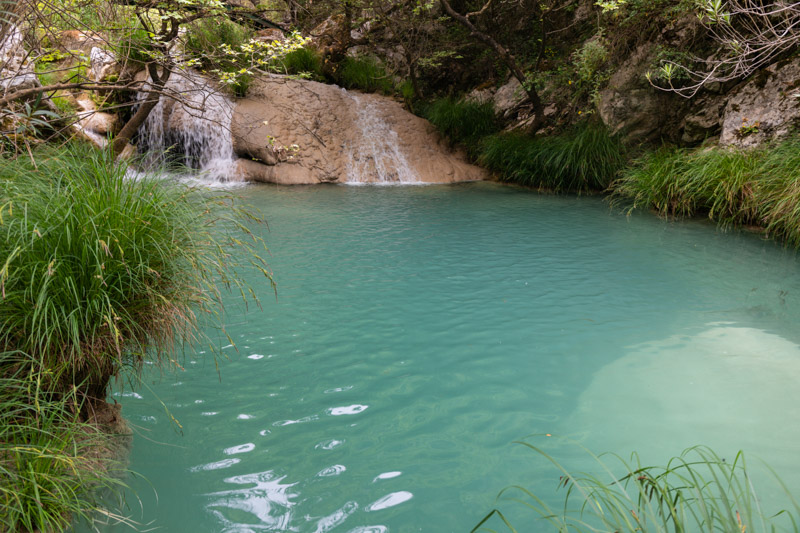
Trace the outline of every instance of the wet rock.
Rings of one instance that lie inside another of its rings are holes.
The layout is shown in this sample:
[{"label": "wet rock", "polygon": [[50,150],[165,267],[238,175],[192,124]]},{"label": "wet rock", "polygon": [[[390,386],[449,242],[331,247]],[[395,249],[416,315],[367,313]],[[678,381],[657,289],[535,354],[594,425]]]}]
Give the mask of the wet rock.
[{"label": "wet rock", "polygon": [[749,78],[729,95],[722,120],[722,129],[720,144],[724,146],[750,147],[760,145],[767,141],[784,137],[800,124],[800,59],[795,58],[790,61],[783,61],[765,68]]},{"label": "wet rock", "polygon": [[343,181],[414,181],[440,183],[486,179],[485,170],[467,163],[462,154],[454,153],[428,122],[405,111],[399,103],[387,97],[346,91],[337,87],[309,81],[274,76],[254,83],[248,98],[237,100],[231,127],[234,151],[242,158],[238,163],[240,171],[252,180],[276,183],[307,184]]}]

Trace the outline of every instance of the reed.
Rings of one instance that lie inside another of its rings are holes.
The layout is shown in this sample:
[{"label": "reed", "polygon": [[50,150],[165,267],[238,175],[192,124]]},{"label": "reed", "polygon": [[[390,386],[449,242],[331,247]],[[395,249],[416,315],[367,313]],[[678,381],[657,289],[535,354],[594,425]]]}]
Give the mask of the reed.
[{"label": "reed", "polygon": [[101,503],[100,496],[105,493],[120,493],[123,486],[120,466],[108,458],[114,448],[112,438],[91,425],[79,420],[76,407],[79,400],[75,394],[57,394],[47,389],[45,375],[27,370],[32,366],[28,356],[13,352],[0,354],[0,425],[0,532],[29,531],[64,531],[73,520],[96,520],[99,514],[109,519],[112,515]]},{"label": "reed", "polygon": [[[792,509],[768,512],[757,494],[743,454],[739,451],[730,462],[705,446],[694,446],[660,466],[643,466],[638,455],[634,453],[629,461],[612,454],[597,456],[583,449],[594,462],[593,472],[572,473],[541,447],[523,441],[518,443],[535,452],[541,459],[554,465],[559,475],[557,486],[563,493],[563,503],[554,508],[544,501],[544,497],[519,486],[507,487],[498,496],[498,501],[514,501],[534,519],[525,522],[532,531],[645,533],[654,532],[726,532],[797,531],[800,508],[780,480],[776,477]],[[484,517],[471,532],[494,531],[492,524],[499,523],[512,532],[518,531],[510,514],[496,507]]]},{"label": "reed", "polygon": [[[255,298],[255,293],[235,274],[242,265],[235,257],[245,257],[271,281],[271,277],[258,253],[264,244],[251,233],[246,224],[262,222],[258,216],[239,206],[232,196],[184,186],[148,176],[127,177],[127,168],[106,152],[73,145],[63,150],[45,150],[35,153],[36,163],[28,159],[0,159],[0,352],[19,351],[30,355],[56,382],[51,387],[63,391],[77,390],[87,403],[104,401],[109,381],[125,367],[139,369],[145,360],[157,362],[172,360],[177,349],[196,340],[199,317],[218,316],[221,311],[221,286]],[[230,254],[230,248],[245,248],[242,253]]]},{"label": "reed", "polygon": [[544,137],[533,137],[517,133],[509,133],[492,136],[484,140],[479,160],[498,175],[500,180],[556,192],[584,192],[605,190],[625,163],[624,147],[618,138],[611,135],[604,126],[591,122],[582,122],[563,135]]}]

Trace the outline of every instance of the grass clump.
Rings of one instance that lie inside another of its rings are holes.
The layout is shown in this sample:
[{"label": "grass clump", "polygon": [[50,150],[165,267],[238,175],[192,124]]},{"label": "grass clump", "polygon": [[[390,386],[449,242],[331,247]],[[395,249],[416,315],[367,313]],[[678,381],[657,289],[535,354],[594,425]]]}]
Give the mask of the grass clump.
[{"label": "grass clump", "polygon": [[[755,490],[743,453],[739,451],[731,462],[706,447],[700,446],[689,448],[663,465],[645,467],[636,453],[627,461],[618,455],[608,454],[599,457],[585,450],[594,461],[594,472],[572,473],[541,448],[526,442],[519,442],[556,467],[559,476],[557,486],[564,491],[563,502],[553,509],[543,498],[520,486],[505,488],[497,498],[507,497],[523,504],[526,510],[542,522],[536,531],[587,532],[605,531],[622,533],[677,532],[705,531],[710,532],[797,531],[800,509],[779,479],[778,482],[794,508],[773,513],[765,510]],[[497,519],[511,531],[516,531],[508,514],[494,508],[472,531],[495,531],[487,526]]]},{"label": "grass clump", "polygon": [[584,192],[605,190],[625,163],[624,147],[618,138],[609,134],[608,130],[602,125],[584,121],[563,135],[546,137],[533,137],[516,133],[494,135],[484,139],[479,160],[491,170],[497,173],[501,180],[541,189],[555,191]]},{"label": "grass clump", "polygon": [[0,357],[0,444],[0,531],[64,531],[74,519],[94,520],[96,513],[112,516],[100,505],[99,496],[104,492],[116,492],[123,488],[118,472],[110,468],[107,460],[101,462],[100,457],[110,454],[113,447],[110,437],[91,425],[80,421],[77,412],[78,399],[75,394],[59,395],[44,388],[45,380],[41,374],[28,371],[33,361],[19,353],[2,353]]},{"label": "grass clump", "polygon": [[453,142],[463,144],[475,154],[478,142],[482,138],[495,133],[499,130],[499,124],[491,102],[482,103],[450,98],[440,98],[422,107],[421,112],[422,116],[432,123],[439,131]]},{"label": "grass clump", "polygon": [[260,219],[234,204],[233,198],[145,176],[134,179],[126,178],[127,168],[106,152],[75,145],[64,150],[38,151],[35,166],[29,159],[0,159],[0,352],[18,351],[28,354],[53,381],[47,387],[61,392],[76,391],[84,406],[104,402],[109,381],[124,368],[139,369],[145,360],[168,361],[182,344],[194,342],[199,316],[218,315],[222,307],[217,284],[247,290],[235,273],[237,262],[227,251],[230,246],[246,248],[244,254],[271,279],[256,249],[263,244],[255,238],[248,244],[238,239],[243,231],[250,234],[243,222]]},{"label": "grass clump", "polygon": [[641,207],[655,209],[660,215],[668,217],[683,217],[703,214],[725,226],[749,224],[761,226],[767,229],[768,233],[794,246],[800,246],[800,138],[794,137],[773,146],[749,150],[723,149],[690,150],[666,147],[636,159],[614,184],[612,202],[618,205],[628,203],[630,209]]},{"label": "grass clump", "polygon": [[395,92],[394,83],[392,77],[376,59],[369,57],[348,57],[341,61],[334,74],[336,83],[347,89],[357,89],[366,92],[379,92],[389,96]]},{"label": "grass clump", "polygon": [[312,49],[307,47],[302,47],[298,49],[290,52],[280,59],[276,59],[270,67],[271,70],[278,73],[292,75],[315,80],[324,80],[323,65],[322,59],[319,53]]}]

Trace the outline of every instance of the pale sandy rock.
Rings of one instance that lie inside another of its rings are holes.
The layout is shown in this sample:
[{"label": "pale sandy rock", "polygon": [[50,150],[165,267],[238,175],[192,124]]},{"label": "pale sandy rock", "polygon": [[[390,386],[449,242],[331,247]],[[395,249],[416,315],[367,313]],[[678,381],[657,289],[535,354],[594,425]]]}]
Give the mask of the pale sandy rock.
[{"label": "pale sandy rock", "polygon": [[4,90],[18,90],[38,86],[38,80],[34,72],[32,62],[28,61],[26,52],[23,46],[23,34],[14,26],[10,26],[7,34],[0,38],[0,88]]},{"label": "pale sandy rock", "polygon": [[257,32],[255,36],[256,40],[267,42],[276,41],[283,41],[285,37],[284,33],[282,30],[275,28],[267,28]]},{"label": "pale sandy rock", "polygon": [[404,110],[398,102],[383,96],[348,92],[338,87],[305,80],[296,80],[275,76],[255,83],[248,98],[237,101],[231,126],[234,149],[238,156],[249,161],[240,162],[240,169],[252,180],[295,184],[353,181],[376,182],[414,182],[443,183],[486,179],[484,169],[468,164],[462,154],[452,152],[430,123]]},{"label": "pale sandy rock", "polygon": [[722,129],[720,144],[724,146],[750,147],[759,145],[770,140],[784,137],[800,124],[800,58],[789,61],[785,61],[772,65],[753,75],[729,96],[722,120]]},{"label": "pale sandy rock", "polygon": [[97,47],[101,48],[108,47],[110,43],[107,38],[100,34],[95,32],[85,32],[77,30],[68,30],[60,33],[58,37],[58,43],[60,48],[64,51],[80,50],[90,55],[92,48]]},{"label": "pale sandy rock", "polygon": [[79,121],[80,125],[86,130],[104,136],[108,135],[110,133],[114,134],[117,133],[120,127],[118,116],[109,113],[101,112],[91,112]]},{"label": "pale sandy rock", "polygon": [[90,76],[92,80],[98,82],[102,81],[112,74],[118,75],[121,67],[113,53],[99,47],[92,47],[90,54]]}]

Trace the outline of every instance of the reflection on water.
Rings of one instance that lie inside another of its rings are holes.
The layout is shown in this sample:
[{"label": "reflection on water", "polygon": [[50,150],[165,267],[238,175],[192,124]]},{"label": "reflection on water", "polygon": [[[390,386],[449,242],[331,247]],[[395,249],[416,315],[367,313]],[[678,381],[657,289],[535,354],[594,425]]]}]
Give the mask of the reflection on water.
[{"label": "reflection on water", "polygon": [[[596,452],[639,453],[655,462],[695,444],[711,444],[724,456],[740,448],[770,461],[791,487],[800,487],[797,460],[800,352],[796,327],[800,311],[800,272],[796,255],[751,235],[723,234],[702,223],[669,224],[648,216],[617,216],[600,199],[543,196],[487,183],[448,187],[378,188],[244,188],[249,200],[264,211],[271,224],[266,237],[278,286],[278,300],[263,287],[263,312],[242,310],[231,298],[226,328],[241,353],[229,347],[217,367],[207,354],[190,353],[178,375],[147,374],[145,388],[115,396],[136,430],[130,468],[148,478],[129,480],[143,504],[133,517],[165,532],[283,532],[395,533],[469,531],[493,506],[499,490],[514,483],[554,496],[558,478],[513,441],[534,433],[568,436]],[[579,470],[586,457],[548,449]],[[177,432],[161,402],[183,427]],[[211,330],[221,347],[230,342]],[[121,525],[106,532],[130,533]]]},{"label": "reflection on water", "polygon": [[251,487],[224,491],[208,494],[210,500],[206,507],[223,523],[225,533],[243,533],[249,531],[283,531],[288,530],[291,518],[291,509],[295,504],[289,500],[298,496],[287,491],[295,484],[290,483],[286,484],[281,483],[286,476],[279,477],[270,471],[259,473],[236,476],[225,479],[225,483],[240,485],[255,485]]}]

